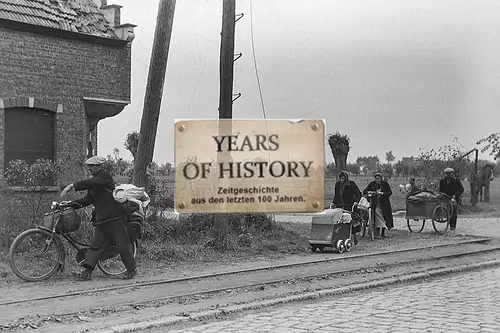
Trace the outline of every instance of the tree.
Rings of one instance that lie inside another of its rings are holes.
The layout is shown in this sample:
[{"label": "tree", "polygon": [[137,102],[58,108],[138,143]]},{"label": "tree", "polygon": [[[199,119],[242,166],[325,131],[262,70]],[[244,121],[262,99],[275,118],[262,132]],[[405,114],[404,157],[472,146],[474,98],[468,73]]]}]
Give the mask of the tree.
[{"label": "tree", "polygon": [[347,164],[346,170],[351,173],[355,175],[358,175],[360,171],[360,169],[358,165],[354,163],[351,163]]},{"label": "tree", "polygon": [[426,182],[423,187],[433,189],[437,189],[438,182],[442,175],[443,170],[447,167],[451,167],[463,178],[465,172],[471,169],[472,167],[471,163],[465,159],[459,159],[464,153],[455,145],[443,145],[436,150],[432,149],[429,151],[420,150],[419,160],[421,161],[417,166],[415,170],[417,174],[426,178]]},{"label": "tree", "polygon": [[346,135],[337,132],[334,134],[328,134],[328,141],[332,154],[334,158],[336,169],[337,175],[341,170],[345,170],[347,165],[347,160],[348,154],[350,150],[350,138]]},{"label": "tree", "polygon": [[396,174],[398,177],[403,176],[407,176],[409,173],[409,169],[406,165],[405,167],[400,159],[398,162],[394,164],[394,167]]},{"label": "tree", "polygon": [[393,166],[389,163],[382,165],[382,170],[383,174],[389,178],[389,179],[392,178],[394,171]]},{"label": "tree", "polygon": [[477,145],[485,144],[485,145],[481,150],[482,153],[489,151],[491,156],[495,159],[500,159],[500,132],[496,133],[491,134],[487,137],[480,139],[477,143]]},{"label": "tree", "polygon": [[386,160],[390,165],[394,160],[395,162],[395,156],[393,154],[392,150],[388,152],[386,152]]},{"label": "tree", "polygon": [[378,156],[363,156],[357,158],[356,163],[359,167],[363,169],[365,173],[371,173],[379,169],[380,167],[380,161]]},{"label": "tree", "polygon": [[163,164],[158,168],[158,173],[161,175],[165,176],[169,176],[170,175],[172,171],[172,167],[171,163],[167,162]]},{"label": "tree", "polygon": [[126,149],[132,154],[134,160],[134,162],[136,157],[139,141],[139,134],[136,130],[126,135],[127,136],[124,144]]},{"label": "tree", "polygon": [[336,175],[336,167],[334,163],[328,163],[325,167],[325,173],[327,177],[335,177]]}]

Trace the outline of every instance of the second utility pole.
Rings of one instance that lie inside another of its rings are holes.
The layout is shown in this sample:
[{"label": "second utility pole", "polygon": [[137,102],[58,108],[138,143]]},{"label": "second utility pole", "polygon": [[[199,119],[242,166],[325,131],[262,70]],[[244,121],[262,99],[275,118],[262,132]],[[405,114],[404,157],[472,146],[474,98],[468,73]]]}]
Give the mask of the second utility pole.
[{"label": "second utility pole", "polygon": [[[235,25],[235,0],[223,0],[222,30],[221,35],[220,62],[220,80],[219,113],[219,119],[232,119],[233,89],[234,53]],[[223,214],[216,214],[214,217],[214,224],[217,234],[217,246],[225,248],[228,234],[228,222],[227,217]],[[219,124],[219,133],[223,135],[230,135],[232,126],[229,124]],[[224,160],[230,156],[218,156]]]},{"label": "second utility pole", "polygon": [[148,185],[148,178],[146,172],[148,165],[152,162],[154,150],[164,85],[172,28],[176,0],[160,0],[152,51],[142,117],[139,138],[137,153],[134,163],[134,173],[133,182],[136,186],[145,187]]}]

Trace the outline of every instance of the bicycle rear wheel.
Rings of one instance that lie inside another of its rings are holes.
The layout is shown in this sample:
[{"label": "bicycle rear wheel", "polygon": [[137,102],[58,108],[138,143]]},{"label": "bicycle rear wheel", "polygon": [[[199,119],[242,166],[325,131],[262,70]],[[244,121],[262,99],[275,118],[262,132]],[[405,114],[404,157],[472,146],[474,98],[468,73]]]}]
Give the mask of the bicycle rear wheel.
[{"label": "bicycle rear wheel", "polygon": [[25,231],[16,237],[11,246],[8,255],[10,267],[16,276],[26,281],[35,282],[43,280],[48,278],[57,272],[61,267],[64,261],[64,248],[60,241],[57,237],[49,232],[41,229],[31,229]]},{"label": "bicycle rear wheel", "polygon": [[[126,268],[121,260],[121,256],[116,248],[112,249],[111,249],[105,253],[102,258],[98,261],[97,266],[104,274],[114,276],[122,274],[126,272]],[[134,241],[132,244],[132,249],[134,258],[136,257],[138,248],[138,242]]]}]

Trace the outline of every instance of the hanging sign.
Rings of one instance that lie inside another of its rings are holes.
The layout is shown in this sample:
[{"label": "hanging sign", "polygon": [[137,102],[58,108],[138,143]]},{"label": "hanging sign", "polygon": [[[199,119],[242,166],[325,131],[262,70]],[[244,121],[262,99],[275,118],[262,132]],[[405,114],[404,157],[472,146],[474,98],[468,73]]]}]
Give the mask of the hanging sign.
[{"label": "hanging sign", "polygon": [[323,120],[187,120],[175,122],[176,207],[178,213],[250,213],[319,212],[324,210],[324,150],[325,126]]}]

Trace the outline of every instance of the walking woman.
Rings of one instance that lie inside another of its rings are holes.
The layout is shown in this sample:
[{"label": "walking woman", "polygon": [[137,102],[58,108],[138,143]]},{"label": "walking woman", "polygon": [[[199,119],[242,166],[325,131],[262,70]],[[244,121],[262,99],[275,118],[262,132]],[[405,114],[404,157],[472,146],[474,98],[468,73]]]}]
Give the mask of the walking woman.
[{"label": "walking woman", "polygon": [[384,181],[381,173],[374,174],[375,180],[369,183],[367,187],[363,190],[363,194],[367,194],[368,191],[378,191],[383,193],[378,196],[376,202],[374,203],[375,217],[375,222],[376,234],[377,238],[385,237],[385,229],[389,230],[393,228],[393,221],[392,210],[389,198],[392,194],[392,191],[388,182]]},{"label": "walking woman", "polygon": [[[358,187],[354,181],[349,180],[349,177],[347,171],[341,171],[338,176],[338,180],[335,184],[335,189],[334,206],[337,208],[341,208],[348,211],[352,211],[353,204],[359,201],[361,197],[361,193]],[[356,233],[361,231],[360,222],[353,220],[352,229],[353,238],[354,244],[358,243],[357,237]]]}]

